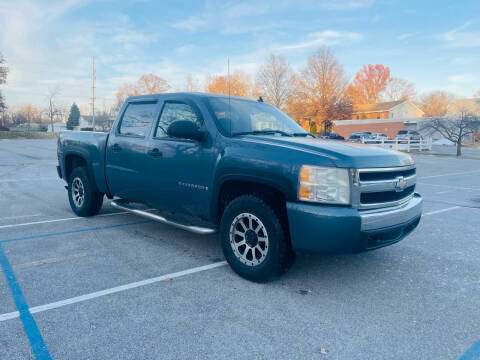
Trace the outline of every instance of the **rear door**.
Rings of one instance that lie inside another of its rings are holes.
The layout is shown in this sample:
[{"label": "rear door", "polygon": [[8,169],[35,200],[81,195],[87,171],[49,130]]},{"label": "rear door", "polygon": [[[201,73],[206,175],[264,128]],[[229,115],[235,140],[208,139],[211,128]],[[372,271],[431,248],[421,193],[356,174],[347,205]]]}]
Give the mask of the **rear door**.
[{"label": "rear door", "polygon": [[120,120],[116,127],[111,133],[109,137],[106,152],[106,176],[108,185],[110,190],[113,195],[133,201],[144,202],[148,199],[148,193],[145,186],[147,178],[149,174],[148,147],[148,139],[153,126],[154,120],[158,114],[158,107],[156,99],[155,101],[130,101],[124,110]]}]

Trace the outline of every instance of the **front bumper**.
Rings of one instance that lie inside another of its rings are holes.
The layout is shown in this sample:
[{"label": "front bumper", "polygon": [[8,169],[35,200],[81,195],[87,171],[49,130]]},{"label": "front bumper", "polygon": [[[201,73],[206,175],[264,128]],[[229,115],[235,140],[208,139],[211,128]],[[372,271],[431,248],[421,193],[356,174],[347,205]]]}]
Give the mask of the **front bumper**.
[{"label": "front bumper", "polygon": [[295,251],[301,251],[331,253],[350,253],[370,250],[393,244],[401,240],[416,228],[420,220],[423,200],[419,194],[415,193],[409,201],[401,205],[387,208],[360,211],[354,208],[328,205],[317,205],[295,202],[287,202],[287,210],[292,246]]}]

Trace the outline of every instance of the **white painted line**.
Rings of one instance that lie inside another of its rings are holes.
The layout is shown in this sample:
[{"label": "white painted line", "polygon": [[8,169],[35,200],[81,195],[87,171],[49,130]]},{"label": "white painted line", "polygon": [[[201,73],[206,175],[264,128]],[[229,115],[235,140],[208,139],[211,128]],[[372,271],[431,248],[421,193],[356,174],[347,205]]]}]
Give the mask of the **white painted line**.
[{"label": "white painted line", "polygon": [[461,175],[477,173],[480,173],[480,170],[476,171],[471,171],[465,172],[451,173],[436,175],[426,176],[418,177],[418,179],[422,179],[433,178],[450,176]]},{"label": "white painted line", "polygon": [[[228,263],[225,261],[224,261],[214,263],[181,271],[160,276],[111,288],[75,297],[47,304],[29,308],[30,313],[33,314],[81,302],[112,294],[155,283],[176,278],[224,266]],[[10,312],[12,313],[0,314],[0,322],[19,317],[19,312]]]},{"label": "white painted line", "polygon": [[419,182],[417,182],[417,184],[430,186],[437,187],[441,187],[454,189],[463,190],[473,190],[480,191],[480,188],[464,187],[454,186],[450,185],[434,184]]},{"label": "white painted line", "polygon": [[0,218],[0,221],[14,219],[26,218],[31,217],[35,217],[43,215],[39,213],[37,214],[26,215],[16,216],[4,217]]},{"label": "white painted line", "polygon": [[0,322],[12,319],[17,318],[19,317],[19,313],[18,311],[14,311],[16,312],[12,312],[3,314],[0,315]]},{"label": "white painted line", "polygon": [[[33,222],[14,224],[4,225],[0,225],[0,229],[7,228],[19,227],[23,226],[36,225],[40,224],[58,222],[74,220],[85,219],[84,217],[71,217],[69,218],[64,218],[48,220]],[[126,211],[122,212],[117,212],[105,214],[96,215],[95,217],[106,217],[110,216],[127,214],[131,214],[130,212]],[[148,208],[150,209],[145,209],[145,211],[154,211],[159,209],[152,208]]]},{"label": "white painted line", "polygon": [[35,261],[27,263],[19,264],[11,266],[15,269],[17,269],[36,266],[64,261],[76,258],[87,256],[87,253],[77,253],[79,254],[74,254],[66,256],[51,258],[40,260]]},{"label": "white painted line", "polygon": [[443,213],[449,211],[455,210],[461,208],[460,206],[455,206],[447,208],[446,208],[430,212],[424,213],[423,216],[435,215],[436,214]]},{"label": "white painted line", "polygon": [[50,178],[28,178],[10,179],[0,179],[0,183],[5,182],[16,182],[27,181],[25,182],[32,181],[44,181],[59,180],[63,180],[57,177],[52,177]]},{"label": "white painted line", "polygon": [[[74,220],[85,219],[82,217],[71,217],[69,218],[64,218],[48,220],[24,223],[17,224],[3,225],[0,226],[0,229],[5,228],[21,227],[22,226],[34,225],[48,223],[67,221]],[[103,217],[112,216],[116,215],[129,214],[129,212],[114,212],[116,213],[112,213],[96,215],[96,217]]]}]

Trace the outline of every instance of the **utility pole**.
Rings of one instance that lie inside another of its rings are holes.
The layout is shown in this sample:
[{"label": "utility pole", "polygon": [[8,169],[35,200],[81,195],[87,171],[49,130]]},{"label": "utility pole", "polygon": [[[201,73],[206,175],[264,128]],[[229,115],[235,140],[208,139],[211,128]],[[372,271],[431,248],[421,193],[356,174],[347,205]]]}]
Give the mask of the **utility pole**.
[{"label": "utility pole", "polygon": [[92,130],[95,131],[95,59],[93,55],[92,60]]}]

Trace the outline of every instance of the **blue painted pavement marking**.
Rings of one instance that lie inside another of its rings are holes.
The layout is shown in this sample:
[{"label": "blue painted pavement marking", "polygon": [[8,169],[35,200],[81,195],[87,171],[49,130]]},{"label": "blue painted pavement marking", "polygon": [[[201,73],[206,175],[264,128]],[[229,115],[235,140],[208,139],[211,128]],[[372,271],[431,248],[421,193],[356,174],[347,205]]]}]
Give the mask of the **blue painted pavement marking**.
[{"label": "blue painted pavement marking", "polygon": [[16,306],[16,307],[20,314],[20,318],[23,324],[24,329],[27,335],[33,352],[37,360],[50,360],[51,357],[35,321],[30,311],[20,287],[15,276],[12,268],[4,251],[0,243],[0,264],[2,268]]},{"label": "blue painted pavement marking", "polygon": [[480,341],[479,341],[476,343],[466,351],[463,355],[458,358],[458,360],[479,360],[480,358]]},{"label": "blue painted pavement marking", "polygon": [[43,238],[64,235],[69,234],[80,233],[90,231],[109,229],[130,226],[148,223],[153,222],[153,220],[143,220],[145,221],[140,221],[113,225],[109,225],[96,227],[84,228],[59,232],[48,233],[44,234],[33,235],[8,239],[0,240],[0,244],[3,243],[13,242],[26,240]]}]

